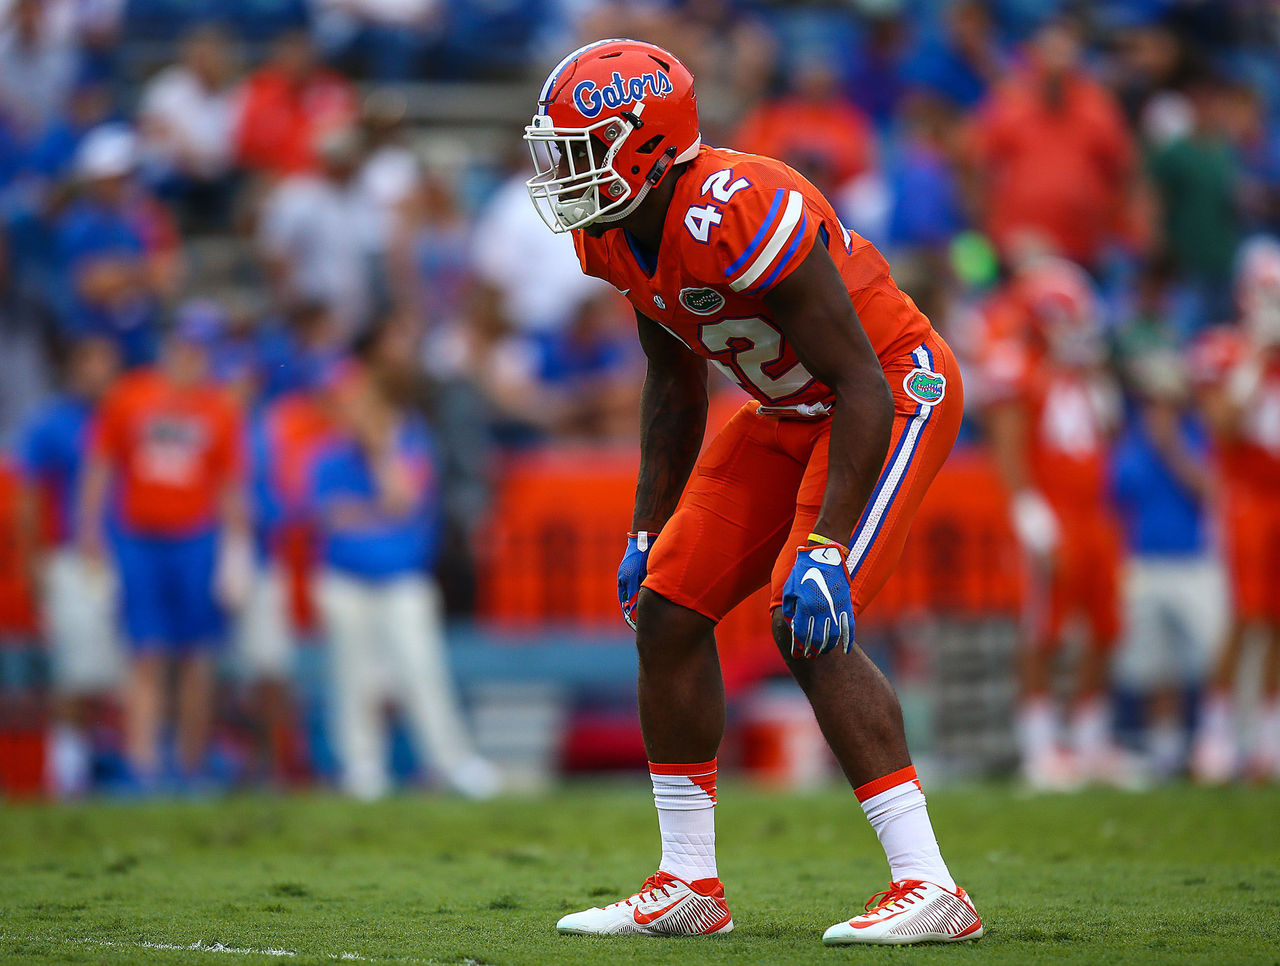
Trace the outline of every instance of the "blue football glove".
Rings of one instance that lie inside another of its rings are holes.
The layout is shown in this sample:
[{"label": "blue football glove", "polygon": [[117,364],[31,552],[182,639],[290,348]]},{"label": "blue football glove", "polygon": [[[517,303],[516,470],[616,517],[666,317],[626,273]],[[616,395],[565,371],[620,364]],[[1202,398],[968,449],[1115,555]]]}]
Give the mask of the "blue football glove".
[{"label": "blue football glove", "polygon": [[792,657],[814,658],[839,646],[847,654],[852,647],[855,621],[850,594],[850,585],[841,548],[834,546],[807,546],[798,548],[796,562],[784,586],[782,605],[783,616],[792,627]]},{"label": "blue football glove", "polygon": [[641,585],[647,573],[647,561],[651,545],[657,534],[644,531],[629,535],[626,552],[618,570],[618,594],[624,618],[632,630],[636,629],[634,615]]}]

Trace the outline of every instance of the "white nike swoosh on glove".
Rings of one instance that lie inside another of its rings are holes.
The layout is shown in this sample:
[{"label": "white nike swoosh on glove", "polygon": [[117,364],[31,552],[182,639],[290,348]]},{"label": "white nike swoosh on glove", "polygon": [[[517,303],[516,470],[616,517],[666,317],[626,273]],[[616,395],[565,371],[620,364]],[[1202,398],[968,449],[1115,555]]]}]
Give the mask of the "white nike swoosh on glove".
[{"label": "white nike swoosh on glove", "polygon": [[802,584],[808,581],[812,581],[819,587],[829,606],[832,617],[838,624],[838,618],[834,605],[834,601],[821,571],[815,567],[810,567],[802,577],[800,583]]}]

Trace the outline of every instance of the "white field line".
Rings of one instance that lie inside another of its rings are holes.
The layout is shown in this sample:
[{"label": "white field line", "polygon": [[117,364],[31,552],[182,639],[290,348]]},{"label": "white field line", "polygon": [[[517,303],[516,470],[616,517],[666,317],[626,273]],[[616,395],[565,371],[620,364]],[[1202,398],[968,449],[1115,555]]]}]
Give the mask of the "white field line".
[{"label": "white field line", "polygon": [[[218,942],[208,943],[202,941],[186,944],[146,941],[129,942],[113,941],[103,939],[43,936],[17,936],[9,934],[0,934],[0,940],[27,942],[62,942],[70,944],[117,948],[132,948],[273,957],[293,957],[305,954],[298,951],[279,948],[259,948],[228,946]],[[345,951],[340,953],[308,953],[304,955],[318,955],[334,961],[383,962],[414,964],[439,964],[440,960],[405,957],[370,957],[355,952]],[[475,960],[467,959],[462,963],[473,964]]]}]

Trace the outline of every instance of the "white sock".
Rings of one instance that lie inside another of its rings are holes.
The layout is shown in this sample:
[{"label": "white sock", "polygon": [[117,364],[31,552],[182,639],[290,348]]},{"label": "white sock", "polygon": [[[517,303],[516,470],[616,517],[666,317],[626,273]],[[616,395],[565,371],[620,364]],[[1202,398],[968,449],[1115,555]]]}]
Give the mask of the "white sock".
[{"label": "white sock", "polygon": [[50,731],[47,747],[47,772],[52,791],[59,798],[77,797],[86,793],[89,789],[92,753],[89,742],[81,730],[65,722],[57,722]]},{"label": "white sock", "polygon": [[1110,710],[1108,702],[1104,697],[1093,697],[1081,702],[1075,707],[1070,725],[1072,749],[1084,760],[1096,759],[1111,746],[1111,731]]},{"label": "white sock", "polygon": [[1055,752],[1058,736],[1058,724],[1053,704],[1049,697],[1039,696],[1025,700],[1019,709],[1016,730],[1020,754],[1024,762],[1041,759]]},{"label": "white sock", "polygon": [[855,793],[884,850],[889,863],[891,881],[924,880],[954,891],[956,884],[943,859],[928,815],[926,800],[916,776],[914,766],[908,766],[889,775],[858,787]]},{"label": "white sock", "polygon": [[700,879],[718,877],[715,852],[714,809],[716,802],[715,786],[718,762],[714,758],[710,762],[691,764],[649,764],[662,844],[662,857],[658,868],[688,882]]}]

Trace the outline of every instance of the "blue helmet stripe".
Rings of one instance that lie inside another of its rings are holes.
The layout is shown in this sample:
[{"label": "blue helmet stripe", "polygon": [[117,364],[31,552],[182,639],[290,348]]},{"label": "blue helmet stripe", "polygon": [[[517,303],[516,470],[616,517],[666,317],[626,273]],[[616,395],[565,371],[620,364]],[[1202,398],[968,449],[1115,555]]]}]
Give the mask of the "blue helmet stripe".
[{"label": "blue helmet stripe", "polygon": [[539,113],[545,113],[543,102],[548,99],[561,73],[577,58],[589,50],[606,44],[624,42],[628,42],[623,38],[611,38],[586,44],[570,53],[554,68],[548,76],[539,94]]}]

